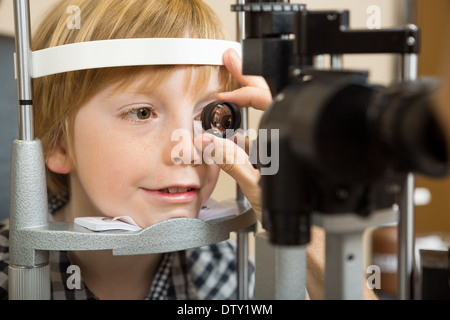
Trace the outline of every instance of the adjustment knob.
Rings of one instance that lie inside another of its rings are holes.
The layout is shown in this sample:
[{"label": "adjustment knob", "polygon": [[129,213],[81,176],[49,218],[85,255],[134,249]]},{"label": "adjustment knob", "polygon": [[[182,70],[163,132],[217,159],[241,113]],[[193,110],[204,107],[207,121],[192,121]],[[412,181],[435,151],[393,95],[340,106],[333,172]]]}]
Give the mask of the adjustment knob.
[{"label": "adjustment knob", "polygon": [[231,5],[231,10],[235,12],[297,12],[301,11],[306,10],[306,5],[302,4],[294,4],[275,2],[263,2],[259,3],[239,4]]}]

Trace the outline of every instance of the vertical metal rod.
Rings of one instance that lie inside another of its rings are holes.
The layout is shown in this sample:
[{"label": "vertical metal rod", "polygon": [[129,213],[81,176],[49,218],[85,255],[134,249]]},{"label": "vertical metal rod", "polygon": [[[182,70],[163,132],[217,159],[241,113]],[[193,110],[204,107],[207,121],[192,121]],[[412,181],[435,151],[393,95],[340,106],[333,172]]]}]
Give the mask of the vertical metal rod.
[{"label": "vertical metal rod", "polygon": [[[414,277],[415,261],[414,256],[415,252],[415,222],[414,203],[413,198],[415,186],[415,179],[413,174],[409,174],[406,179],[402,194],[399,202],[400,212],[398,227],[398,232],[397,257],[398,261],[397,298],[401,300],[410,300],[414,298]],[[411,81],[416,79],[418,75],[418,56],[414,54],[411,54],[402,56],[401,65],[401,81]],[[403,25],[407,25],[414,30],[418,28],[414,25],[416,18],[416,0],[403,0],[400,4],[400,20]],[[417,41],[417,39],[408,39],[408,41]]]},{"label": "vertical metal rod", "polygon": [[[237,253],[238,275],[238,300],[249,300],[249,267],[248,263],[249,253],[249,244],[248,233],[246,230],[237,232]],[[245,12],[237,12],[237,21],[236,40],[242,43],[245,36]],[[248,108],[243,108],[241,112],[243,117],[242,128],[247,133],[248,127]],[[248,201],[239,186],[237,184],[237,201],[248,205]],[[237,0],[237,4],[241,5],[245,4],[245,0]]]},{"label": "vertical metal rod", "polygon": [[33,110],[32,93],[32,80],[31,75],[32,61],[30,16],[29,9],[29,0],[15,0],[14,3],[15,23],[16,45],[16,69],[18,88],[18,94],[19,106],[18,110],[19,116],[19,140],[30,141],[34,140]]},{"label": "vertical metal rod", "polygon": [[404,25],[411,24],[409,23],[414,23],[416,20],[416,10],[417,0],[403,0],[400,4],[400,17]]},{"label": "vertical metal rod", "polygon": [[29,0],[14,0],[15,35],[16,43],[16,70],[18,91],[19,139],[14,141],[11,161],[10,210],[9,257],[10,261],[8,269],[8,296],[10,300],[49,300],[51,296],[50,266],[48,262],[49,252],[36,250],[31,258],[29,254],[24,254],[23,248],[25,236],[19,232],[25,228],[45,226],[48,224],[48,213],[47,190],[45,175],[45,164],[41,141],[34,138],[33,115],[32,65],[31,30],[30,23]]},{"label": "vertical metal rod", "polygon": [[413,196],[415,181],[414,175],[411,173],[408,175],[404,185],[404,190],[401,197],[399,205],[400,207],[400,214],[398,228],[398,299],[403,300],[410,300],[413,296],[414,270],[414,226],[414,213]]},{"label": "vertical metal rod", "polygon": [[237,234],[238,244],[237,242],[238,253],[237,251],[238,259],[238,300],[249,300],[249,268],[248,264],[249,250],[249,244],[248,233],[245,231],[239,231]]},{"label": "vertical metal rod", "polygon": [[353,232],[337,233],[332,230],[327,230],[326,239],[326,261],[331,261],[331,263],[326,263],[325,270],[325,292],[324,294],[325,300],[360,300],[364,299],[363,290],[364,283],[360,282],[364,275],[363,270],[364,263],[363,258],[362,234],[364,230],[357,232]]},{"label": "vertical metal rod", "polygon": [[[400,209],[400,213],[398,229],[398,299],[403,300],[410,300],[414,298],[414,275],[415,261],[414,256],[415,244],[415,223],[414,200],[415,178],[413,174],[409,173],[406,179],[399,205]],[[417,79],[418,73],[418,58],[417,54],[408,54],[403,56],[402,65],[402,81],[412,81]],[[416,28],[414,25],[409,27]]]},{"label": "vertical metal rod", "polygon": [[331,68],[335,70],[341,70],[343,67],[343,56],[339,54],[334,54],[330,56],[330,60]]},{"label": "vertical metal rod", "polygon": [[325,59],[324,55],[318,55],[313,58],[313,62],[314,68],[321,70],[323,70],[325,67]]}]

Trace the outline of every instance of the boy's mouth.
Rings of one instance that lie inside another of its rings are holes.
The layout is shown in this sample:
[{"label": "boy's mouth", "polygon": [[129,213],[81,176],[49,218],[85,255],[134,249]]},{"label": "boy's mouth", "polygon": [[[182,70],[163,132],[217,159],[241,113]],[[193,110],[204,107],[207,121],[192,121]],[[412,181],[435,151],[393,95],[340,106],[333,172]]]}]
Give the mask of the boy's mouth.
[{"label": "boy's mouth", "polygon": [[168,187],[153,191],[148,189],[145,189],[148,194],[154,199],[164,202],[173,203],[187,203],[197,201],[200,193],[200,187],[192,186],[176,186]]},{"label": "boy's mouth", "polygon": [[189,192],[195,190],[194,188],[187,188],[177,187],[173,187],[171,188],[167,188],[159,190],[161,192],[171,194],[176,194]]}]

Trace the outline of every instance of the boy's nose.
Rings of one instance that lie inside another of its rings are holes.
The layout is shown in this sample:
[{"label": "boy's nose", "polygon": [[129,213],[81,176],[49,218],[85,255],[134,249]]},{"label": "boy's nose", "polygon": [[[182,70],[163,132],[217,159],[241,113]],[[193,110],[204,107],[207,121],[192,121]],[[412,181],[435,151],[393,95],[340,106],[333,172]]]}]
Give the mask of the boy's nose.
[{"label": "boy's nose", "polygon": [[199,129],[197,121],[190,121],[183,121],[182,125],[178,122],[180,124],[172,127],[170,138],[170,146],[169,150],[170,158],[171,162],[176,165],[197,165],[201,164],[202,159],[199,151],[195,148],[194,143],[194,139],[195,135],[201,133],[201,123]]}]

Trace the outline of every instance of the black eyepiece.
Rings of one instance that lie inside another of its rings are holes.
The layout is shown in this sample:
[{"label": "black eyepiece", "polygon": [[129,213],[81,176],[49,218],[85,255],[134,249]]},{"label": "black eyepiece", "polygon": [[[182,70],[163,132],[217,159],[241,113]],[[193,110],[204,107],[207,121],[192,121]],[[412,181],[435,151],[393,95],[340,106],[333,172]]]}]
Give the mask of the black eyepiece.
[{"label": "black eyepiece", "polygon": [[215,101],[215,102],[208,104],[204,109],[201,116],[202,126],[205,131],[209,131],[218,136],[224,138],[228,137],[233,136],[236,130],[240,128],[241,124],[241,115],[240,111],[238,107],[232,103],[223,101]]}]

